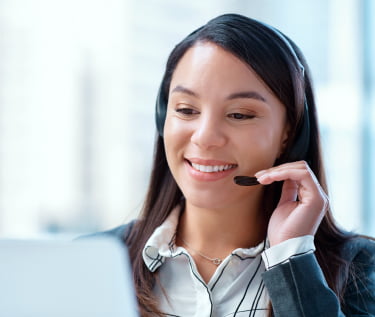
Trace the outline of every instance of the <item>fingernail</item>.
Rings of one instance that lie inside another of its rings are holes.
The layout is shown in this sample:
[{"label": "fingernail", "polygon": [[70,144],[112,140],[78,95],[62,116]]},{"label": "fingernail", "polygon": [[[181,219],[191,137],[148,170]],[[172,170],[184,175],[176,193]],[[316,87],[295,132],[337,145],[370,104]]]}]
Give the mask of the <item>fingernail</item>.
[{"label": "fingernail", "polygon": [[254,176],[258,178],[265,174],[267,172],[264,170],[260,170],[262,171],[258,171],[257,174],[256,172]]},{"label": "fingernail", "polygon": [[262,175],[258,177],[257,178],[257,179],[259,183],[263,183],[263,181],[266,177],[266,175]]}]

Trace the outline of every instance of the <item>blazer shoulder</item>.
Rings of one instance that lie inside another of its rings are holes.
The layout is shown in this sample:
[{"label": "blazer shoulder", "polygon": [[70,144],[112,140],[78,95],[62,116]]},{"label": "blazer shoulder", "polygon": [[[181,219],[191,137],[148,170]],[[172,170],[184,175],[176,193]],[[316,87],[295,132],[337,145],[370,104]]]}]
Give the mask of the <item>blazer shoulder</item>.
[{"label": "blazer shoulder", "polygon": [[359,236],[352,239],[347,242],[343,249],[343,255],[345,259],[351,262],[366,263],[375,265],[375,240],[363,236]]},{"label": "blazer shoulder", "polygon": [[343,311],[349,316],[375,316],[375,241],[369,238],[363,237],[357,237],[348,241],[343,251],[344,258],[348,261],[350,261],[350,267],[351,267],[345,289]]}]

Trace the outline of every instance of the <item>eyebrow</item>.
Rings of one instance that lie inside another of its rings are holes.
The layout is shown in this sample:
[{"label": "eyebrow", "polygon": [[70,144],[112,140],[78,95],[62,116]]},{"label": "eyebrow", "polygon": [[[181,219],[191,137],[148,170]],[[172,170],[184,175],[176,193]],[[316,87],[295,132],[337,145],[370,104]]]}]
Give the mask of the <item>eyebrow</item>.
[{"label": "eyebrow", "polygon": [[[266,103],[266,99],[260,94],[254,91],[244,91],[242,92],[237,92],[229,95],[226,99],[229,100],[245,98],[258,100]],[[193,91],[187,88],[180,85],[177,85],[172,91],[172,93],[177,92],[179,92],[187,94],[194,97],[199,97],[199,95]]]},{"label": "eyebrow", "polygon": [[186,94],[196,97],[198,97],[198,94],[197,94],[191,90],[180,85],[176,86],[172,91],[172,93],[177,92],[185,93]]},{"label": "eyebrow", "polygon": [[242,92],[234,93],[230,95],[229,95],[227,99],[229,100],[236,99],[245,98],[259,100],[259,101],[266,102],[266,99],[260,94],[254,91],[246,91]]}]

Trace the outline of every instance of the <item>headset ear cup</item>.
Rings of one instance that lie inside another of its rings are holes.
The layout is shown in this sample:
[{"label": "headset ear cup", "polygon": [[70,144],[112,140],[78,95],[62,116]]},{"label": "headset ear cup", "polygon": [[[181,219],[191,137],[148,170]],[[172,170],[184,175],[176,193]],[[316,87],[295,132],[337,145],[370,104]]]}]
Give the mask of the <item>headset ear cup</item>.
[{"label": "headset ear cup", "polygon": [[307,160],[307,156],[310,142],[310,122],[307,102],[305,99],[304,108],[304,112],[302,120],[302,124],[300,130],[292,147],[290,151],[289,152],[288,158],[290,162],[302,160]]},{"label": "headset ear cup", "polygon": [[164,92],[163,91],[163,83],[162,83],[159,89],[156,101],[156,109],[155,113],[156,127],[158,132],[161,137],[163,137],[163,133],[164,125],[166,117],[167,105],[167,99]]}]

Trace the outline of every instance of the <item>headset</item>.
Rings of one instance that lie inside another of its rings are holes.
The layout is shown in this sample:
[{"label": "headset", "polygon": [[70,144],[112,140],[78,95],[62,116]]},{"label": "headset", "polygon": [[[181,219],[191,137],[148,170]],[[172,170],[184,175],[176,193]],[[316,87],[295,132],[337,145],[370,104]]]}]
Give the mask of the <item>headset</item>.
[{"label": "headset", "polygon": [[164,123],[165,123],[167,108],[167,97],[164,91],[163,92],[164,81],[160,84],[159,90],[157,95],[156,104],[155,115],[156,125],[158,133],[161,137],[163,137]]},{"label": "headset", "polygon": [[[292,162],[295,161],[304,160],[308,161],[308,153],[310,142],[310,126],[309,109],[305,91],[304,94],[304,110],[299,131],[297,131],[295,140],[293,145],[288,153],[288,161]],[[258,22],[274,32],[279,38],[288,48],[289,52],[292,54],[295,61],[299,67],[303,78],[305,78],[305,71],[304,67],[302,63],[298,57],[290,42],[285,35],[275,28],[263,22]]]},{"label": "headset", "polygon": [[[307,159],[310,141],[310,127],[309,108],[307,103],[306,94],[304,94],[304,111],[302,117],[300,126],[299,131],[297,131],[295,140],[293,145],[288,152],[287,158],[289,162],[297,161],[302,160],[309,160]],[[167,96],[165,91],[163,90],[164,82],[162,82],[157,95],[155,117],[157,130],[159,135],[163,138],[163,132],[167,109]],[[304,71],[304,67],[297,55],[295,51],[287,38],[279,31],[273,27],[262,22],[257,21],[263,25],[277,35],[280,40],[284,43],[290,52],[293,56],[296,62],[300,69],[303,79],[305,76]]]}]

